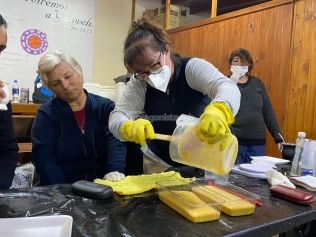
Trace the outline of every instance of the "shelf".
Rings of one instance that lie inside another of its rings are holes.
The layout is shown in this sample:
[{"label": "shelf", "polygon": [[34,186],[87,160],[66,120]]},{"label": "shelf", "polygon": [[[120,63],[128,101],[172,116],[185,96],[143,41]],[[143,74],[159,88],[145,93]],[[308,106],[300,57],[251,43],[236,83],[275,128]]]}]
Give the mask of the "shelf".
[{"label": "shelf", "polygon": [[[172,5],[179,8],[180,14],[178,26],[186,26],[204,19],[211,18],[227,13],[249,7],[255,5],[274,0],[233,0],[235,1],[227,0],[164,0],[133,0],[132,15],[132,21],[142,17],[143,13],[147,10],[158,8],[162,5]],[[165,19],[163,27],[166,29],[176,28],[174,22],[170,22],[170,14],[165,14]],[[169,11],[170,7],[167,7],[167,12]],[[162,20],[159,18],[160,22]]]},{"label": "shelf", "polygon": [[41,105],[40,104],[26,103],[11,103],[12,107],[12,114],[15,115],[31,115],[35,116],[36,113],[38,109]]}]

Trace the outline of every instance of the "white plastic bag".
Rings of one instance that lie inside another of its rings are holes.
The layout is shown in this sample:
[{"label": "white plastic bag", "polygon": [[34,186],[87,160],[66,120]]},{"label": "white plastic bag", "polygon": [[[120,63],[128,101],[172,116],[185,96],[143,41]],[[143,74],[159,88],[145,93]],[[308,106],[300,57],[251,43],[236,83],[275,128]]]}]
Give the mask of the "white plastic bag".
[{"label": "white plastic bag", "polygon": [[30,162],[17,167],[15,171],[15,175],[12,182],[10,189],[19,188],[33,187],[33,182],[35,169],[34,165]]}]

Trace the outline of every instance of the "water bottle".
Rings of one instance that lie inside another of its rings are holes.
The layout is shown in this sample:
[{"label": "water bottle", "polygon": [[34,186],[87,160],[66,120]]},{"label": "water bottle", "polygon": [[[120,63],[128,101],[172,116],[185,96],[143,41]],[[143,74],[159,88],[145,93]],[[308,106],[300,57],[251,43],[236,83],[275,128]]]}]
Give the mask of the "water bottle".
[{"label": "water bottle", "polygon": [[14,103],[18,103],[20,99],[19,86],[17,80],[14,80],[12,88],[12,102]]},{"label": "water bottle", "polygon": [[291,176],[301,176],[301,164],[302,154],[304,146],[305,139],[306,133],[304,132],[298,132],[298,136],[296,140],[295,154],[294,157],[292,164],[291,170],[290,173]]}]

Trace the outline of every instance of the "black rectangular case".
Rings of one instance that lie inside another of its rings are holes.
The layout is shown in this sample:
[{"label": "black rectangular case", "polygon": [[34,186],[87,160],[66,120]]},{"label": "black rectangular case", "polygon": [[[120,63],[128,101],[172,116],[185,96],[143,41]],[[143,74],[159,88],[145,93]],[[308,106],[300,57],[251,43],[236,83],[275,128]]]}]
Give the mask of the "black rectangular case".
[{"label": "black rectangular case", "polygon": [[72,184],[71,188],[72,192],[81,196],[89,198],[98,199],[105,199],[109,198],[113,196],[113,190],[110,186],[94,183],[90,181],[82,180],[80,180]]}]

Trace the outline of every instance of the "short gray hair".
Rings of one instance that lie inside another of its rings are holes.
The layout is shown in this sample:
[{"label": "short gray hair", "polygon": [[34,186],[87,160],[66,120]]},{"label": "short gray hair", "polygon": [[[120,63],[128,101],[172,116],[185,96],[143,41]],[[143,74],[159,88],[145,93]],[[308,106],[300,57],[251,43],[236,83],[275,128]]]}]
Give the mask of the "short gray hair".
[{"label": "short gray hair", "polygon": [[62,64],[66,64],[70,65],[73,70],[81,76],[82,76],[82,68],[75,58],[71,56],[60,51],[55,51],[53,52],[44,54],[40,59],[38,65],[38,72],[40,76],[42,83],[46,86],[48,86],[48,74],[49,74],[54,70],[56,66]]}]

